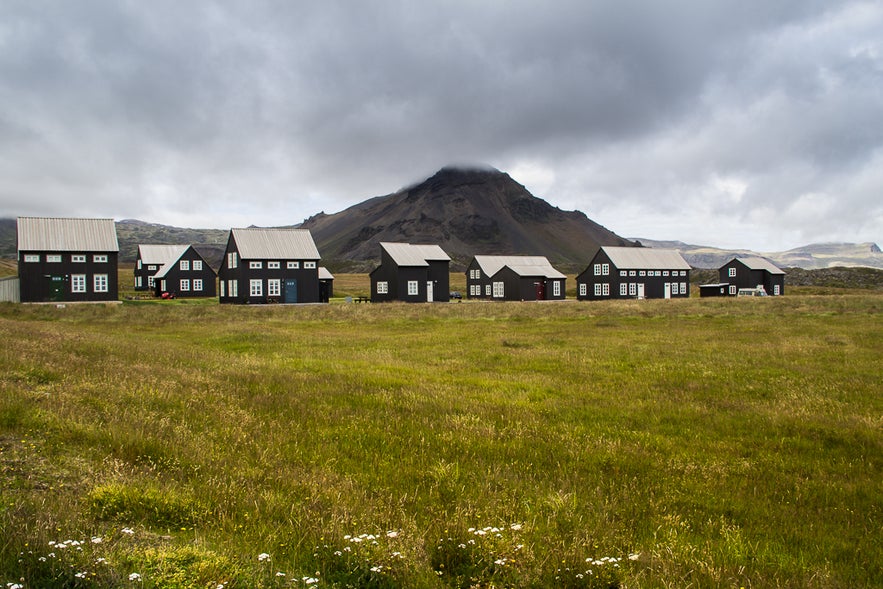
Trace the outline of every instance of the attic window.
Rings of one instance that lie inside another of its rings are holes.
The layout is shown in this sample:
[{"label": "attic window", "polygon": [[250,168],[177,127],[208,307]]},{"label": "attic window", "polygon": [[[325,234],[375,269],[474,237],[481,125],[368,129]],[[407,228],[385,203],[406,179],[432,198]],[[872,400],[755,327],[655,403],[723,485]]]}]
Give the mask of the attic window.
[{"label": "attic window", "polygon": [[33,262],[39,262],[40,258],[39,254],[25,254],[24,257],[24,262],[32,263]]},{"label": "attic window", "polygon": [[736,275],[736,268],[734,267],[732,267],[728,269],[728,276],[731,277],[735,277]]},{"label": "attic window", "polygon": [[262,262],[260,261],[253,261],[249,262],[249,268],[252,269],[261,269],[262,267]]},{"label": "attic window", "polygon": [[304,264],[304,268],[307,269],[315,269],[316,267],[316,262],[312,261],[305,261]]}]

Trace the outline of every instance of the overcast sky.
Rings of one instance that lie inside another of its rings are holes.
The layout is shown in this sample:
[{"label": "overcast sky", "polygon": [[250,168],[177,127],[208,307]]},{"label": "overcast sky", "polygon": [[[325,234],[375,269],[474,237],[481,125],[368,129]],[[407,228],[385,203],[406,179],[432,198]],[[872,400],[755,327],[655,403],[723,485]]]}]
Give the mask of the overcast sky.
[{"label": "overcast sky", "polygon": [[578,209],[620,235],[773,251],[819,241],[883,242],[883,3],[822,0],[544,0],[510,0],[192,1],[0,0],[0,215],[99,216],[202,228],[294,224],[319,211],[332,212],[420,181],[448,164],[484,164],[505,171],[536,195],[563,209]]}]

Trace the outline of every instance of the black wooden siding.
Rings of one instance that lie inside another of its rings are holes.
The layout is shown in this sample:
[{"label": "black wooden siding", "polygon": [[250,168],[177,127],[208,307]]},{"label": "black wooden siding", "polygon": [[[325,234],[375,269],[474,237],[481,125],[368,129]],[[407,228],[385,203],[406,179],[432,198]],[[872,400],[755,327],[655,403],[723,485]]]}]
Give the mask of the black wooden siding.
[{"label": "black wooden siding", "polygon": [[[638,296],[639,284],[644,284],[644,298],[665,298],[665,284],[678,284],[678,294],[673,293],[673,286],[670,298],[689,298],[690,289],[689,270],[674,269],[629,269],[621,270],[613,265],[610,259],[603,250],[599,250],[586,269],[577,276],[577,299],[582,300],[633,299]],[[596,276],[593,269],[596,264],[609,264],[608,274]],[[602,284],[602,295],[595,295],[595,284]],[[609,285],[609,295],[603,295],[603,284]],[[621,284],[626,284],[625,294],[621,294]],[[635,293],[631,294],[630,285],[635,284]],[[685,285],[685,293],[680,292],[681,284]],[[624,270],[627,276],[620,276]],[[584,294],[582,285],[586,285]],[[657,271],[660,275],[656,276]]]},{"label": "black wooden siding", "polygon": [[[118,280],[118,252],[69,252],[47,251],[20,251],[18,261],[18,273],[20,281],[20,302],[48,302],[113,301],[119,299]],[[85,292],[81,293],[72,292],[72,275],[85,275]],[[107,275],[107,292],[94,292],[94,275]],[[47,255],[61,255],[61,262],[47,262]],[[39,255],[39,262],[25,262],[25,256]],[[94,262],[94,255],[107,256],[107,262]],[[72,262],[75,255],[85,255],[85,262]]]},{"label": "black wooden siding", "polygon": [[[157,280],[154,289],[155,295],[159,296],[164,292],[172,293],[177,298],[217,297],[216,284],[216,274],[199,253],[191,245],[166,273],[164,277]],[[202,279],[204,288],[200,291],[193,290],[193,279]],[[181,280],[190,280],[190,290],[181,290]],[[194,261],[202,261],[202,270],[193,270]],[[181,270],[181,260],[189,262],[189,270]]]},{"label": "black wooden siding", "polygon": [[[744,288],[749,289],[754,289],[759,285],[763,286],[768,295],[774,296],[776,292],[775,288],[778,284],[779,290],[778,295],[784,295],[784,274],[773,274],[766,270],[760,269],[751,269],[737,259],[733,259],[719,269],[719,276],[720,282],[726,282],[736,287],[736,290]],[[730,276],[729,273],[730,268],[735,268],[736,272],[736,276]]]},{"label": "black wooden siding", "polygon": [[[286,302],[286,295],[290,295],[295,291],[287,290],[286,280],[296,281],[296,300],[290,302],[303,303],[321,303],[318,270],[318,260],[270,260],[264,259],[260,260],[242,259],[231,235],[218,275],[218,290],[220,303],[231,304],[261,304]],[[280,295],[272,297],[268,296],[268,283],[270,279],[280,279]],[[250,280],[262,280],[261,296],[251,296]],[[235,252],[237,257],[237,268],[229,268],[229,254]],[[237,281],[237,297],[230,296],[230,281]],[[261,268],[256,269],[249,268],[252,261],[261,261]],[[269,261],[279,262],[279,269],[267,267]],[[288,262],[298,262],[298,269],[288,269]],[[303,268],[306,262],[312,263],[314,268]]]},{"label": "black wooden siding", "polygon": [[[432,290],[433,302],[448,302],[450,297],[450,278],[448,261],[429,261],[427,266],[398,266],[392,258],[385,250],[381,250],[381,264],[371,272],[370,277],[372,302],[402,301],[407,302],[428,302],[427,288],[428,282],[432,281]],[[407,286],[410,281],[417,281],[417,293],[409,296]],[[377,293],[377,286],[379,282],[387,282],[387,293]]]},{"label": "black wooden siding", "polygon": [[[565,296],[565,279],[551,279],[544,276],[524,276],[518,274],[508,266],[504,266],[490,279],[493,293],[493,282],[503,282],[504,288],[503,299],[498,298],[494,300],[521,301],[552,300],[563,300]],[[559,296],[554,296],[554,281],[559,283]]]}]

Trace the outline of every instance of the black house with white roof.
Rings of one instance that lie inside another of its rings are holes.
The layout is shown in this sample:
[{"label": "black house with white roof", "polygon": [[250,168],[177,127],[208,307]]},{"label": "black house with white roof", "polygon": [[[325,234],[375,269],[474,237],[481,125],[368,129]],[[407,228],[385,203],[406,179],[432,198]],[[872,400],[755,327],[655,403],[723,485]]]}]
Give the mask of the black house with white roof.
[{"label": "black house with white roof", "polygon": [[739,289],[753,289],[762,288],[768,295],[775,296],[784,295],[784,286],[785,272],[777,267],[771,261],[755,256],[748,257],[737,257],[724,264],[719,270],[719,279],[721,283],[728,283],[728,294],[736,295]]},{"label": "black house with white roof", "polygon": [[630,247],[618,247],[604,246],[599,249],[586,269],[577,276],[577,299],[582,300],[595,300],[633,298],[674,298],[689,297],[690,288],[689,275],[691,267],[676,250]]},{"label": "black house with white roof", "polygon": [[448,302],[450,297],[450,278],[449,271],[450,257],[437,245],[414,245],[407,243],[397,243],[381,242],[381,264],[370,273],[372,302],[400,301],[413,302]]},{"label": "black house with white roof", "polygon": [[17,221],[18,272],[20,283],[20,302],[44,302],[113,301],[118,300],[118,257],[119,247],[113,219],[64,218],[19,217]]},{"label": "black house with white roof", "polygon": [[219,283],[219,299],[221,303],[255,304],[270,303],[315,303],[322,302],[318,264],[320,256],[309,230],[301,229],[277,229],[245,228],[231,230],[221,268],[218,273]]},{"label": "black house with white roof", "polygon": [[565,296],[565,288],[566,276],[554,268],[545,256],[494,255],[475,255],[467,268],[467,294],[469,298],[522,301],[527,300],[563,300]]},{"label": "black house with white roof", "polygon": [[177,298],[216,297],[216,274],[203,257],[191,244],[187,246],[180,246],[180,253],[174,256],[159,269],[153,277],[154,290],[156,297],[167,293]]}]

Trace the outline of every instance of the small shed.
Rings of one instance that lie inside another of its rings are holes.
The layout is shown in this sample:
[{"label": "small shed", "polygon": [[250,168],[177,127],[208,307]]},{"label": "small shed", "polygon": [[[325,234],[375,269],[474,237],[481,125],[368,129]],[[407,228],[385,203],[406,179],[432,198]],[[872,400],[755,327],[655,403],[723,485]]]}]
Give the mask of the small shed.
[{"label": "small shed", "polygon": [[330,298],[334,296],[333,291],[333,286],[334,276],[324,267],[319,266],[318,273],[320,288],[320,302],[329,303]]},{"label": "small shed", "polygon": [[699,291],[700,297],[722,297],[729,296],[729,283],[714,283],[712,284],[707,284],[699,285]]}]

